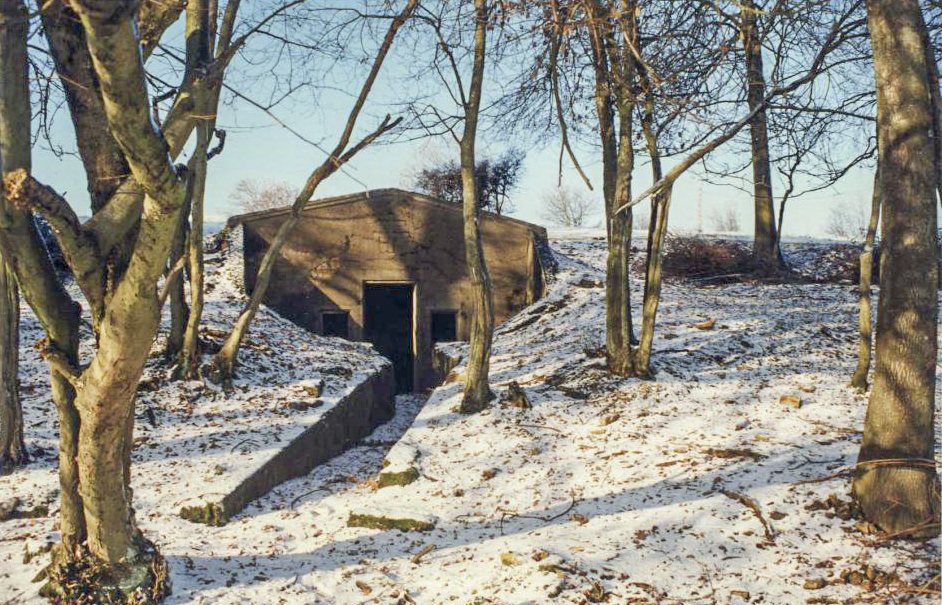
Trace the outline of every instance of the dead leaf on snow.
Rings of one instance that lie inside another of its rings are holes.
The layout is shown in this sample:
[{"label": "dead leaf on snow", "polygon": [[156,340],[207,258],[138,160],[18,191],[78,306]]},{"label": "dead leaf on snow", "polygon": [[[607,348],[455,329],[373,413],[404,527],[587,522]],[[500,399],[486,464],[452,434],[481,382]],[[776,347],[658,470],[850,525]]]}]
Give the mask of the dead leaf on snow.
[{"label": "dead leaf on snow", "polygon": [[710,330],[714,328],[715,324],[715,318],[711,318],[707,320],[699,323],[692,324],[694,328],[702,330]]}]

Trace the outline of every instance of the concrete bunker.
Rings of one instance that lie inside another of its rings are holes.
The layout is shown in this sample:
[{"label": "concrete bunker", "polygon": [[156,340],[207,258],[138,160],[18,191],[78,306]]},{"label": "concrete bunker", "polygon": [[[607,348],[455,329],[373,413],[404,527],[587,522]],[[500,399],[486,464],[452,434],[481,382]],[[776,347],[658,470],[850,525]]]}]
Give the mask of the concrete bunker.
[{"label": "concrete bunker", "polygon": [[[434,343],[469,339],[471,300],[466,268],[461,207],[429,196],[396,189],[381,189],[309,202],[275,262],[264,303],[297,324],[319,334],[370,342],[393,362],[398,393],[423,390],[436,385],[433,357]],[[494,294],[495,322],[499,324],[544,295],[546,277],[555,266],[544,227],[482,211],[480,229]],[[288,207],[232,217],[229,224],[243,224],[246,290],[253,289],[259,264],[277,230],[290,212]]]}]

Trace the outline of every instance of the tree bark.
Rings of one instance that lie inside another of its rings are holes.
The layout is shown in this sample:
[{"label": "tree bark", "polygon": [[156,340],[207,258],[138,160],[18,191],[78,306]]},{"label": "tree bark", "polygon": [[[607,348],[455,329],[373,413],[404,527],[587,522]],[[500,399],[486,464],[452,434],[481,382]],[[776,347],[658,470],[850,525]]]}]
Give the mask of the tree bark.
[{"label": "tree bark", "polygon": [[[642,325],[638,348],[633,352],[633,373],[640,378],[651,378],[650,362],[656,317],[661,295],[663,247],[666,236],[672,189],[670,186],[657,192],[652,200],[647,250],[644,296],[642,308]],[[659,181],[663,175],[657,138],[653,128],[653,102],[649,95],[642,119],[642,126],[651,162],[653,182]],[[647,96],[651,93],[647,78],[643,78],[643,88]]]},{"label": "tree bark", "polygon": [[923,44],[925,25],[917,0],[867,0],[867,7],[876,79],[880,177],[883,211],[882,271],[876,334],[875,370],[853,490],[866,518],[890,534],[939,535],[939,487],[934,458],[934,420],[938,317],[936,288],[939,277],[935,260],[937,213],[933,192],[935,185],[933,158],[931,102]]},{"label": "tree bark", "polygon": [[19,295],[14,276],[4,263],[0,253],[0,474],[6,473],[24,464],[28,458],[24,440],[23,414],[19,397],[18,380],[19,308]]},{"label": "tree bark", "polygon": [[864,391],[868,388],[868,376],[870,368],[872,343],[871,294],[873,255],[876,231],[880,214],[880,191],[881,185],[878,166],[874,176],[874,185],[872,195],[871,213],[863,249],[860,256],[859,299],[859,330],[858,363],[851,381],[851,387]]},{"label": "tree bark", "polygon": [[178,362],[178,372],[181,377],[193,378],[198,369],[200,352],[199,329],[204,303],[203,223],[204,215],[203,209],[207,169],[207,155],[209,144],[209,130],[206,124],[197,125],[196,161],[188,185],[188,193],[191,221],[186,253],[189,272],[191,303],[183,336],[183,340]]},{"label": "tree bark", "polygon": [[[200,354],[199,328],[203,310],[204,292],[203,235],[204,202],[209,146],[215,120],[214,116],[218,105],[218,89],[195,91],[195,107],[201,118],[196,127],[197,137],[187,192],[188,206],[191,222],[186,254],[190,281],[191,306],[183,335],[183,340],[178,361],[177,374],[185,378],[192,378],[197,374]],[[206,0],[193,0],[187,4],[187,30],[189,34],[187,44],[188,69],[206,70],[212,58],[213,32],[216,16],[217,5]]]},{"label": "tree bark", "polygon": [[[0,242],[7,265],[16,276],[23,297],[36,314],[47,335],[48,345],[73,363],[77,363],[79,309],[57,279],[54,270],[29,214],[3,200],[4,225],[0,232]],[[30,111],[27,66],[27,8],[23,0],[0,0],[0,143],[5,199],[8,176],[15,171],[31,169],[31,160],[28,134],[30,127]],[[78,492],[77,443],[79,420],[74,403],[74,391],[69,379],[51,368],[51,389],[59,420],[59,464],[60,504],[59,526],[64,552],[71,552],[74,546],[85,539],[85,524],[81,498]]]},{"label": "tree bark", "polygon": [[494,325],[493,298],[490,278],[484,257],[479,228],[478,190],[474,173],[476,136],[485,62],[487,19],[488,8],[484,0],[474,0],[475,12],[474,55],[468,98],[464,108],[464,127],[460,143],[463,208],[463,226],[466,262],[472,293],[471,337],[469,358],[464,391],[459,410],[463,413],[474,413],[482,410],[493,397],[488,378],[490,355]]},{"label": "tree bark", "polygon": [[148,570],[155,556],[136,526],[128,481],[128,468],[133,425],[134,395],[159,322],[156,285],[167,260],[184,193],[184,183],[170,161],[168,143],[153,126],[134,19],[136,6],[134,2],[103,4],[86,0],[71,3],[82,23],[94,69],[98,77],[108,127],[128,163],[131,172],[146,192],[138,233],[127,267],[118,280],[105,308],[99,332],[98,348],[88,368],[73,378],[78,387],[75,402],[81,416],[78,457],[79,487],[83,500],[90,553],[119,573],[118,564],[146,565]]},{"label": "tree bark", "polygon": [[188,232],[188,220],[187,203],[185,202],[175,231],[168,263],[167,279],[172,280],[167,286],[169,290],[171,322],[164,354],[167,359],[173,360],[178,357],[183,346],[184,334],[189,316],[189,309],[186,303],[183,280],[180,271],[174,272],[174,266],[184,261]]},{"label": "tree bark", "polygon": [[[783,261],[777,243],[771,169],[766,110],[762,106],[749,123],[750,129],[754,192],[755,222],[753,249],[753,257],[757,270],[764,273],[780,271],[783,267]],[[747,100],[750,111],[762,105],[766,94],[762,60],[762,50],[757,21],[758,8],[753,0],[745,0],[741,12],[742,23],[741,30],[746,64]]]},{"label": "tree bark", "polygon": [[[619,64],[620,59],[609,12],[601,3],[594,1],[590,5],[588,25],[592,52],[592,62],[595,79],[595,101],[602,152],[603,174],[603,193],[608,240],[606,264],[606,356],[608,370],[616,374],[626,376],[632,374],[631,347],[633,336],[630,305],[630,286],[629,277],[632,212],[618,212],[631,199],[631,184],[634,159],[632,144],[633,123],[632,116],[634,101],[628,72],[621,71],[628,66]],[[617,110],[618,131],[616,135],[616,106]]]}]

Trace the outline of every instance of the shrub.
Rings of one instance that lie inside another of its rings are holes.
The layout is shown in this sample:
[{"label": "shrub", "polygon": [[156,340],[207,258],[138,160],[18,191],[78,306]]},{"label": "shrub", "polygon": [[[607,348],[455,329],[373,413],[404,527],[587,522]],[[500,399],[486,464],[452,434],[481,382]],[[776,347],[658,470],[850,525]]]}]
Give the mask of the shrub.
[{"label": "shrub", "polygon": [[[681,278],[702,280],[717,283],[736,281],[744,274],[752,272],[754,268],[749,247],[741,243],[726,240],[700,237],[668,235],[662,265],[662,272],[665,278]],[[638,255],[639,270],[643,271],[645,259],[643,253]]]}]

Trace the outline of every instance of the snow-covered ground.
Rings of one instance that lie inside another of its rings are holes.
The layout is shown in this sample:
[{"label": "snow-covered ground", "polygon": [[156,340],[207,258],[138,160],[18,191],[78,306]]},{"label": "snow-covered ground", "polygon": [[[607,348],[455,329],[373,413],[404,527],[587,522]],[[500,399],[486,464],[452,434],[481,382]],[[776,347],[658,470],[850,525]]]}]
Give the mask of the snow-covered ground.
[{"label": "snow-covered ground", "polygon": [[[172,514],[181,501],[196,495],[187,478],[202,486],[217,475],[198,445],[190,446],[186,426],[216,421],[228,431],[226,418],[184,413],[180,395],[194,395],[193,406],[225,403],[198,382],[149,400],[159,425],[136,433],[158,440],[163,425],[179,424],[183,441],[137,448],[134,487],[139,524],[169,558],[174,604],[249,603],[457,603],[461,604],[584,603],[938,603],[938,593],[916,591],[939,572],[939,542],[882,542],[846,513],[848,478],[838,474],[855,461],[867,399],[846,386],[855,363],[856,288],[845,285],[666,284],[655,343],[656,381],[619,380],[609,375],[597,353],[604,340],[604,240],[581,234],[553,241],[562,268],[548,295],[497,330],[490,382],[499,394],[514,380],[526,391],[532,409],[495,405],[479,415],[457,415],[462,367],[428,398],[400,397],[396,417],[360,445],[306,476],[281,485],[223,527],[196,526]],[[0,479],[0,503],[16,494],[32,504],[51,499],[54,482],[54,420],[42,391],[41,367],[24,345],[23,358],[32,373],[25,378],[29,446],[48,453],[25,470]],[[42,555],[24,565],[21,558],[55,537],[52,517],[0,523],[0,603],[38,603],[37,587],[27,581],[44,564]],[[269,314],[252,334],[260,360],[283,359],[281,349],[305,338],[311,355],[323,360],[362,355],[363,368],[375,363],[367,348],[309,337]],[[240,411],[247,430],[263,431],[273,419],[269,409],[282,405],[306,375],[306,363],[296,362],[295,375],[282,371],[244,377],[254,385],[267,383],[272,395],[257,393],[258,422]],[[436,529],[420,533],[346,527],[351,511],[435,520]],[[420,477],[410,485],[376,488],[384,457],[392,463],[387,470],[415,466]],[[151,478],[179,472],[178,480],[159,479],[160,494]],[[710,331],[693,327],[708,318],[716,321]],[[228,453],[239,439],[233,434],[221,449]],[[26,316],[23,321],[32,339],[37,331]]]}]

